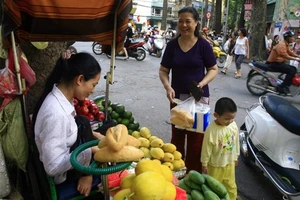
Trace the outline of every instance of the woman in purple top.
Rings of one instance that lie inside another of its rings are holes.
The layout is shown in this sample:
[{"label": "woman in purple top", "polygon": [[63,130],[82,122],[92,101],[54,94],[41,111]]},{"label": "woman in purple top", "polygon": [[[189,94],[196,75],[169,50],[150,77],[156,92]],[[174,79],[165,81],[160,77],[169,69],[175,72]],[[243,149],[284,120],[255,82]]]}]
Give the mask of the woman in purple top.
[{"label": "woman in purple top", "polygon": [[[164,53],[159,71],[160,80],[166,90],[167,96],[171,104],[171,108],[176,105],[173,101],[174,97],[183,100],[189,97],[190,93],[188,87],[192,81],[196,81],[199,87],[204,89],[204,98],[201,99],[208,103],[209,94],[208,83],[212,81],[216,76],[218,72],[216,61],[211,46],[205,39],[201,37],[200,32],[199,16],[195,8],[191,7],[183,7],[178,14],[178,23],[177,25],[179,33],[178,37],[168,43]],[[187,170],[196,170],[201,172],[201,168],[200,158],[203,138],[203,134],[175,128],[172,124],[172,134],[171,143],[175,144],[178,151],[180,151],[186,164]],[[171,84],[169,80],[169,75],[172,70],[171,80]],[[185,143],[187,139],[187,149],[185,152]]]}]

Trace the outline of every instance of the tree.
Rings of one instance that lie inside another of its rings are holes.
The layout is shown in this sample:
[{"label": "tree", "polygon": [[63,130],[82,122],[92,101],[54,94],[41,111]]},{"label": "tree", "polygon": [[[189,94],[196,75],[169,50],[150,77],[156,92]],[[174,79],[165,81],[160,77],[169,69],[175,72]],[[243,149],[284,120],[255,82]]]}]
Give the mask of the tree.
[{"label": "tree", "polygon": [[161,30],[167,30],[167,16],[168,12],[167,14],[168,10],[168,0],[163,0],[163,8],[162,19]]},{"label": "tree", "polygon": [[222,9],[222,0],[216,0],[215,13],[215,18],[214,16],[215,23],[215,27],[216,33],[220,33],[222,28],[222,15],[221,17]]},{"label": "tree", "polygon": [[266,19],[266,14],[267,4],[265,0],[252,0],[252,13],[250,23],[251,36],[250,39],[250,57],[256,60],[265,60],[266,58],[266,52],[265,41]]},{"label": "tree", "polygon": [[244,28],[245,26],[244,13],[245,15],[244,3],[245,5],[246,0],[244,0],[242,5],[242,9],[240,15],[239,21],[238,24],[238,28]]}]

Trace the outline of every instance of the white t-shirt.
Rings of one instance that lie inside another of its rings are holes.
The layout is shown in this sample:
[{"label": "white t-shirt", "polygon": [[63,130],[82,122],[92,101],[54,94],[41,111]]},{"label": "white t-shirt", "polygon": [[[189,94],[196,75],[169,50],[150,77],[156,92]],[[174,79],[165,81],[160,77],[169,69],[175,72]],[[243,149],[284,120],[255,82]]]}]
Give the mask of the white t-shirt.
[{"label": "white t-shirt", "polygon": [[[38,113],[34,129],[35,135],[35,141],[40,154],[40,159],[43,163],[46,173],[50,176],[54,177],[54,182],[57,184],[64,182],[66,179],[66,172],[72,168],[70,161],[70,149],[77,139],[78,128],[74,118],[76,113],[72,102],[68,101],[61,91],[54,85],[52,90],[45,99]],[[90,163],[91,157],[91,149],[88,149],[79,154],[78,159],[79,162],[86,166]]]},{"label": "white t-shirt", "polygon": [[245,57],[247,53],[247,49],[246,42],[247,38],[245,37],[241,39],[239,36],[236,41],[236,43],[234,49],[235,49],[234,54],[239,55],[245,55]]}]

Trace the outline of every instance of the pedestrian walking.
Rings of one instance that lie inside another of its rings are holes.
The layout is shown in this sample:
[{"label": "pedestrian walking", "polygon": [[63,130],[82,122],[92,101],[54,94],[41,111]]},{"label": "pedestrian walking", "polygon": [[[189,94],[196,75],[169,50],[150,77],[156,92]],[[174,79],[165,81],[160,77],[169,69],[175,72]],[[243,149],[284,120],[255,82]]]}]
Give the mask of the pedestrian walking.
[{"label": "pedestrian walking", "polygon": [[234,32],[230,35],[232,36],[228,39],[228,43],[226,41],[225,45],[227,43],[228,47],[227,56],[224,67],[223,68],[221,71],[221,73],[226,74],[232,62],[234,55],[232,51],[234,47],[236,42],[236,38],[238,37],[238,32]]}]

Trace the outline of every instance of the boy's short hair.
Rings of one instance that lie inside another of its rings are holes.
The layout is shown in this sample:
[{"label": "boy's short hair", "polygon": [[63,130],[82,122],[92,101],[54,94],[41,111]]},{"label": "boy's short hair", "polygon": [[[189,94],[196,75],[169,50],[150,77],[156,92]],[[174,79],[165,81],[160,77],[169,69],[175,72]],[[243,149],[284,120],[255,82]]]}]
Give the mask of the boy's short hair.
[{"label": "boy's short hair", "polygon": [[227,112],[233,113],[237,112],[237,107],[234,101],[230,98],[226,97],[223,97],[221,98],[216,102],[215,107],[215,113],[216,113],[221,116],[222,115]]}]

